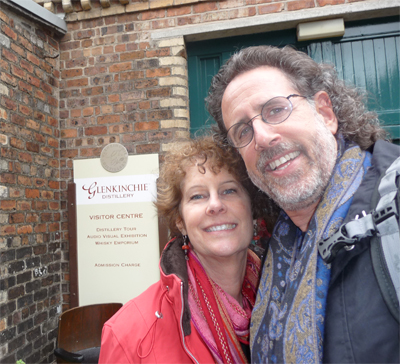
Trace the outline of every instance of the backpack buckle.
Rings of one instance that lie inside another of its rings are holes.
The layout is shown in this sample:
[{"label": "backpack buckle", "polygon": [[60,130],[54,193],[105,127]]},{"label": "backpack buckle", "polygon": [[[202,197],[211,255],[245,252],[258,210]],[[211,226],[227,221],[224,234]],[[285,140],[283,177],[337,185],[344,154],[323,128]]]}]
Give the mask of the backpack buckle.
[{"label": "backpack buckle", "polygon": [[330,263],[336,256],[339,250],[340,250],[344,247],[348,247],[350,249],[355,243],[357,239],[351,238],[347,235],[346,224],[340,226],[337,232],[328,238],[322,240],[318,242],[318,248],[319,252],[323,259],[326,263]]},{"label": "backpack buckle", "polygon": [[373,219],[374,223],[376,226],[393,216],[395,215],[397,217],[398,215],[396,205],[394,200],[392,200],[391,203],[379,211],[374,211],[373,214]]}]

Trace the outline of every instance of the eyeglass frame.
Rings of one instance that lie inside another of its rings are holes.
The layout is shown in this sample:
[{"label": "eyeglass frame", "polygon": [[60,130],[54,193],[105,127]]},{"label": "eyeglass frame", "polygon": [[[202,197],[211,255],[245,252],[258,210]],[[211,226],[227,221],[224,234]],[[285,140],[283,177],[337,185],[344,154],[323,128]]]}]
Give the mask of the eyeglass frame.
[{"label": "eyeglass frame", "polygon": [[[248,121],[246,122],[240,122],[233,125],[227,130],[226,135],[226,139],[228,143],[228,144],[237,149],[243,148],[244,147],[250,144],[254,137],[254,128],[252,124],[253,120],[260,116],[261,116],[262,121],[267,124],[273,125],[277,125],[282,123],[288,119],[293,111],[293,105],[290,99],[292,97],[296,97],[309,98],[306,96],[296,94],[292,94],[286,97],[284,96],[277,96],[270,99],[266,102],[263,105],[261,109],[261,113],[255,116]],[[264,119],[262,115],[263,110],[266,105],[270,102],[277,98],[284,98],[288,100],[290,105],[290,111],[286,118],[285,118],[281,121],[275,123],[271,123]],[[250,126],[252,131],[252,136],[248,143],[242,146],[237,146],[232,142],[228,136],[229,132],[232,128],[236,127],[240,124],[246,124]]]}]

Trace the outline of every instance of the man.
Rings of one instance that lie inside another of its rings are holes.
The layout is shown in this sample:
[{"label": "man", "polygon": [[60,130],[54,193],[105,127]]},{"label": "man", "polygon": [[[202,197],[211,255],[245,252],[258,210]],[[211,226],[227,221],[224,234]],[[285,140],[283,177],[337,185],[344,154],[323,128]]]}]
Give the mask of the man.
[{"label": "man", "polygon": [[362,95],[338,79],[332,66],[318,64],[305,54],[287,47],[280,49],[273,47],[261,46],[244,49],[233,56],[214,78],[207,98],[208,110],[217,122],[221,134],[242,155],[252,182],[270,197],[282,209],[270,241],[261,279],[256,303],[252,316],[250,345],[253,363],[312,362],[346,363],[399,362],[399,326],[384,301],[373,270],[370,253],[371,237],[366,237],[346,249],[341,249],[331,264],[327,264],[318,252],[318,243],[336,232],[341,224],[371,211],[371,198],[380,176],[400,154],[400,148],[382,140],[386,136],[375,115],[365,109]]}]

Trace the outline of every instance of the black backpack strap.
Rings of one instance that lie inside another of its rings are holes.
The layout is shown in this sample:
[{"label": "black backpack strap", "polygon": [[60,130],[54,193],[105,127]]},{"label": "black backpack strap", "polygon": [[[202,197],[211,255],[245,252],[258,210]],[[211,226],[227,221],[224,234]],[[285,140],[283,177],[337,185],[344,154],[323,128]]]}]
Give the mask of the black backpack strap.
[{"label": "black backpack strap", "polygon": [[[394,285],[399,286],[400,272],[400,241],[399,230],[397,230],[397,235],[393,236],[391,244],[386,241],[378,234],[374,235],[371,240],[371,256],[374,272],[384,300],[389,310],[398,323],[399,321],[399,288]],[[372,207],[376,206],[381,202],[382,186],[382,180],[389,174],[393,164],[381,177],[374,191],[371,202]],[[398,170],[396,175],[391,177],[396,187],[396,195],[392,203],[396,205],[399,212],[400,204],[400,179]],[[397,217],[397,226],[399,225],[398,216]],[[393,182],[391,189],[393,190]]]}]

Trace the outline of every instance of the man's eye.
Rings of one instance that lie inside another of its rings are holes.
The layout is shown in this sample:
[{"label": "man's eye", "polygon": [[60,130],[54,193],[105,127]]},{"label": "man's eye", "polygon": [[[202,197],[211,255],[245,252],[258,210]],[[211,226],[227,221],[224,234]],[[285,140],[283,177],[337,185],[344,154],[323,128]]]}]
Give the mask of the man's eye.
[{"label": "man's eye", "polygon": [[246,138],[249,133],[251,133],[252,129],[252,127],[247,124],[241,124],[237,129],[237,137],[239,140],[242,139]]},{"label": "man's eye", "polygon": [[265,110],[264,109],[264,114],[267,120],[269,119],[267,118],[274,118],[281,115],[282,114],[287,112],[287,107],[283,106],[277,106],[269,108]]}]

